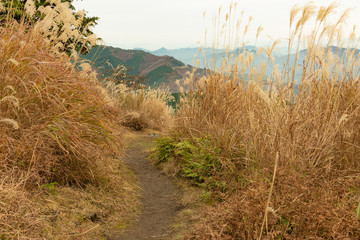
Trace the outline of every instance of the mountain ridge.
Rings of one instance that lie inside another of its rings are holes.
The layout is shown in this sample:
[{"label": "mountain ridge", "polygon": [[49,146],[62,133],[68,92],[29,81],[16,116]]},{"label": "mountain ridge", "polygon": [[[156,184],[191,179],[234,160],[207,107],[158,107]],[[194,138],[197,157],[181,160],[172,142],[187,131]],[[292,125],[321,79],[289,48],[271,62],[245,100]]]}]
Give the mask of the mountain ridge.
[{"label": "mountain ridge", "polygon": [[152,87],[168,87],[171,92],[178,92],[179,90],[176,81],[179,79],[180,83],[184,81],[188,73],[194,72],[199,77],[204,76],[206,69],[195,68],[182,62],[171,56],[159,56],[140,50],[131,50],[108,46],[98,46],[93,48],[91,52],[83,57],[92,62],[101,79],[110,75],[111,75],[112,69],[115,69],[119,65],[124,65],[127,69],[127,75],[137,79],[143,79],[145,84]]},{"label": "mountain ridge", "polygon": [[[176,81],[179,80],[181,84],[186,78],[188,73],[195,71],[195,77],[200,78],[211,69],[213,70],[220,66],[226,49],[212,49],[208,48],[204,51],[210,53],[199,60],[198,68],[192,66],[187,62],[180,61],[187,58],[195,52],[199,52],[200,48],[182,48],[173,50],[169,50],[163,48],[150,52],[145,51],[141,49],[124,49],[108,46],[99,46],[92,49],[91,53],[85,55],[85,58],[93,62],[94,66],[101,77],[105,77],[110,75],[112,69],[120,65],[127,67],[127,75],[133,79],[143,79],[145,84],[152,87],[168,87],[172,93],[179,91]],[[260,66],[263,61],[268,61],[267,55],[263,53],[259,55],[256,52],[256,47],[252,46],[246,46],[243,48],[236,49],[232,51],[228,51],[227,55],[230,61],[235,56],[245,51],[250,52],[254,55],[254,60],[252,68]],[[289,54],[291,55],[274,56],[274,65],[284,66],[289,56],[290,64],[294,64],[296,54]],[[333,46],[328,49],[340,57],[344,57],[347,49]],[[300,67],[306,57],[306,49],[300,51],[296,63]],[[270,76],[273,70],[272,65],[268,64],[266,68],[266,75]],[[350,49],[355,51],[355,55],[360,56],[360,49]],[[296,75],[297,77],[301,75],[301,68]],[[170,54],[168,55],[160,55],[162,54]]]}]

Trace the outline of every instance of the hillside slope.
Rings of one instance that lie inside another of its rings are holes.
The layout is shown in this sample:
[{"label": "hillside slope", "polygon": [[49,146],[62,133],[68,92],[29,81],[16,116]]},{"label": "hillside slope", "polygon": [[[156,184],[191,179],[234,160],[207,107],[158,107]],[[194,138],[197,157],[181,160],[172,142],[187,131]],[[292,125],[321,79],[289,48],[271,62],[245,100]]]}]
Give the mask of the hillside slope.
[{"label": "hillside slope", "polygon": [[[112,47],[99,46],[92,49],[92,52],[84,56],[86,59],[90,60],[97,69],[101,77],[105,77],[112,73],[110,69],[115,68],[119,65],[124,65],[128,70],[127,75],[128,77],[143,78],[145,84],[152,87],[161,86],[169,87],[172,92],[177,92],[178,90],[176,83],[175,83],[177,79],[182,80],[186,77],[187,72],[192,72],[194,68],[190,65],[186,65],[173,57],[167,56],[156,56],[150,53],[139,50],[128,50]],[[205,71],[204,69],[196,69],[196,74],[201,77]]]}]

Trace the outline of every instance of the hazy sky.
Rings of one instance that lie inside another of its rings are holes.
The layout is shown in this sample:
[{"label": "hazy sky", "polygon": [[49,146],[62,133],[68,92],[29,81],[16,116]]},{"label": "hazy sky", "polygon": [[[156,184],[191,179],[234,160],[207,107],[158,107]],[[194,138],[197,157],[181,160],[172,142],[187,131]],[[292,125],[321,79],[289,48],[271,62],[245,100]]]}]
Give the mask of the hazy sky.
[{"label": "hazy sky", "polygon": [[[219,7],[222,6],[222,12],[226,13],[232,1],[228,0],[101,0],[78,0],[73,3],[77,9],[85,9],[89,16],[96,16],[100,17],[99,23],[94,30],[97,35],[103,39],[107,45],[119,47],[127,49],[138,48],[145,48],[150,50],[154,50],[163,47],[170,49],[185,47],[192,47],[199,46],[198,42],[204,44],[205,29],[212,30],[212,20],[213,16],[217,15]],[[237,10],[239,17],[241,11],[244,10],[244,19],[248,19],[250,16],[254,17],[250,29],[254,32],[249,32],[248,36],[255,36],[256,29],[260,25],[264,28],[259,43],[262,44],[269,42],[269,35],[274,39],[288,37],[289,15],[289,11],[294,4],[302,5],[308,1],[292,0],[239,0]],[[342,0],[337,2],[339,7],[336,12],[340,13],[347,8],[354,8],[351,13],[346,27],[351,30],[353,25],[357,23],[360,32],[360,0]],[[333,1],[321,0],[315,0],[314,3],[318,6],[328,5]],[[204,19],[203,15],[204,10],[206,14]],[[224,20],[224,16],[220,19]]]}]

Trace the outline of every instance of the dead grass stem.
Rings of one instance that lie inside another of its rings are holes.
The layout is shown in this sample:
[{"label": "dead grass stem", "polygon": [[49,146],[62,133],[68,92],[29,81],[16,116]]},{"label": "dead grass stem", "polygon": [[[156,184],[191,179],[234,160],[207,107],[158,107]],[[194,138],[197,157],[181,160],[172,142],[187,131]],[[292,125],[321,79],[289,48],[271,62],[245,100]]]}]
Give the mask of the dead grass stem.
[{"label": "dead grass stem", "polygon": [[[181,98],[181,105],[176,118],[175,129],[182,138],[202,138],[211,139],[212,143],[221,149],[221,166],[218,171],[228,171],[227,185],[235,191],[224,196],[225,202],[217,206],[219,210],[215,210],[187,239],[272,239],[278,237],[283,239],[306,238],[359,238],[359,223],[354,216],[359,194],[356,177],[360,170],[359,159],[360,129],[359,52],[354,44],[358,39],[346,45],[338,31],[346,18],[348,11],[344,12],[333,25],[326,20],[335,10],[334,4],[319,8],[310,3],[300,8],[294,8],[291,12],[288,52],[282,65],[274,65],[272,52],[276,47],[277,42],[271,47],[254,52],[244,49],[235,54],[231,51],[238,46],[243,48],[244,44],[232,45],[224,55],[223,61],[206,76],[199,80],[189,79],[191,90]],[[254,62],[254,55],[267,56],[267,60],[259,63]],[[309,34],[305,34],[306,27],[312,24],[314,30]],[[216,39],[228,37],[227,33],[219,32]],[[209,234],[202,238],[195,232]],[[266,69],[272,69],[271,75],[266,73]],[[276,179],[268,180],[277,172]],[[270,168],[275,165],[275,171]]]}]

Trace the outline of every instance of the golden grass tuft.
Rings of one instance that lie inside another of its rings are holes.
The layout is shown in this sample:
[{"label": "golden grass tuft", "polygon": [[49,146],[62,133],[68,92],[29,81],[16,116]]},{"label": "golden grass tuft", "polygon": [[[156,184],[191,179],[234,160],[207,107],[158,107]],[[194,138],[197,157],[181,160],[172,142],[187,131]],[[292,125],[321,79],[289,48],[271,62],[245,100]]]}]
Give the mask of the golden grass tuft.
[{"label": "golden grass tuft", "polygon": [[145,128],[148,128],[156,130],[166,131],[172,128],[174,111],[168,104],[168,102],[174,99],[168,90],[164,89],[156,89],[148,88],[132,89],[123,84],[114,85],[110,82],[107,87],[113,100],[115,107],[124,111],[124,117],[122,116],[120,120],[123,124],[123,125],[131,128],[135,130],[141,130]]},{"label": "golden grass tuft", "polygon": [[79,71],[66,55],[54,54],[52,47],[46,42],[38,31],[27,25],[9,22],[0,27],[0,181],[0,239],[92,239],[101,238],[111,229],[122,228],[127,224],[126,220],[134,211],[136,189],[133,177],[117,159],[122,145],[123,128],[115,120],[121,114],[121,110],[114,108],[114,104],[106,91],[91,72]]},{"label": "golden grass tuft", "polygon": [[[284,66],[273,66],[272,50],[276,48],[277,41],[271,48],[260,50],[268,56],[268,61],[254,67],[254,53],[247,51],[240,52],[237,56],[225,55],[224,61],[205,77],[201,80],[189,79],[191,90],[182,98],[175,122],[176,135],[182,138],[197,138],[211,139],[213,145],[221,149],[219,156],[220,166],[212,177],[226,182],[227,193],[218,193],[224,201],[207,211],[208,215],[186,239],[304,239],[356,239],[360,237],[360,225],[356,211],[360,195],[358,186],[360,169],[359,159],[360,153],[360,123],[359,55],[350,44],[345,46],[338,30],[349,12],[345,11],[331,27],[325,20],[334,12],[334,4],[318,9],[310,3],[301,8],[295,7],[291,12],[288,49],[289,55],[285,56]],[[305,27],[312,23],[311,18],[316,18],[311,35],[304,35]],[[273,70],[269,77],[264,72],[270,66]],[[215,40],[231,35],[219,33]],[[297,50],[294,56],[290,54],[293,49]],[[306,48],[306,52],[299,50]]]},{"label": "golden grass tuft", "polygon": [[65,57],[55,57],[49,52],[40,35],[35,31],[26,32],[25,26],[15,25],[13,29],[3,28],[0,35],[1,77],[0,85],[1,99],[0,105],[1,111],[1,165],[3,169],[12,169],[20,172],[25,172],[32,177],[26,182],[38,184],[55,181],[65,183],[80,184],[95,180],[95,170],[103,151],[113,152],[117,150],[119,140],[113,130],[114,125],[110,117],[114,110],[108,107],[100,90],[96,88],[99,84],[82,77],[69,63],[69,59]]}]

